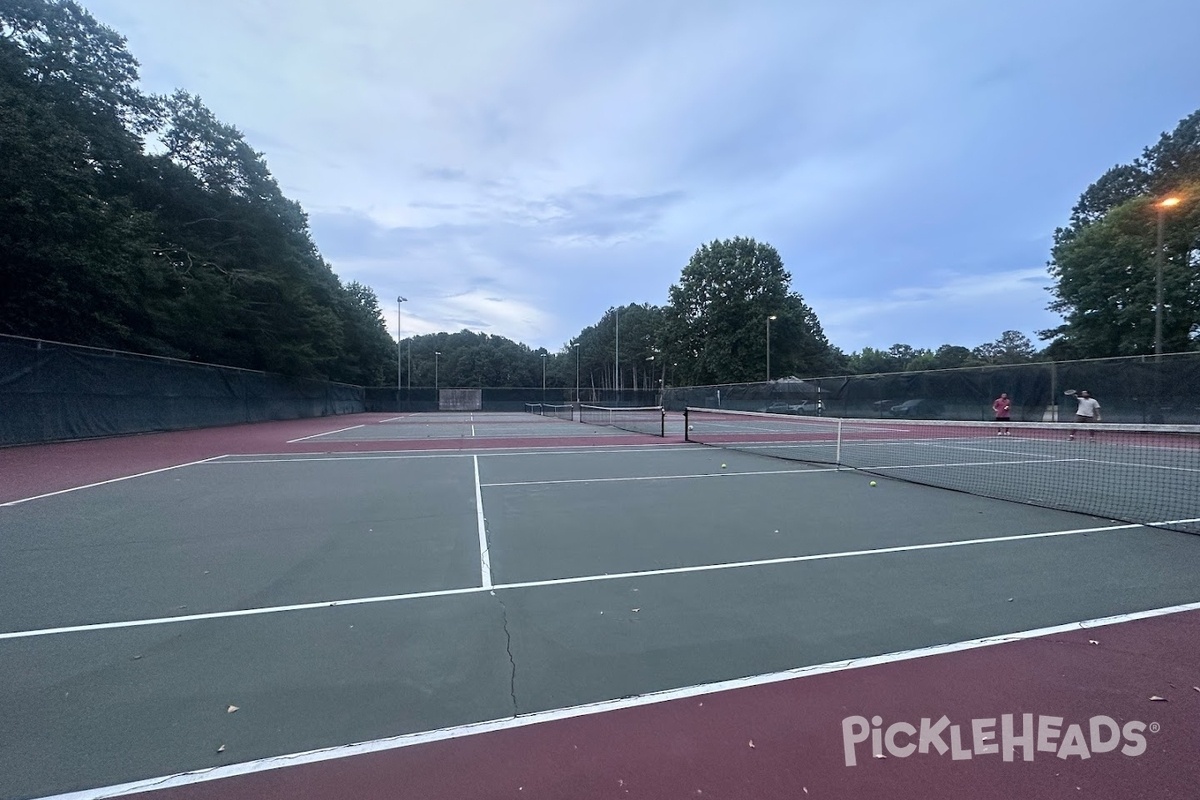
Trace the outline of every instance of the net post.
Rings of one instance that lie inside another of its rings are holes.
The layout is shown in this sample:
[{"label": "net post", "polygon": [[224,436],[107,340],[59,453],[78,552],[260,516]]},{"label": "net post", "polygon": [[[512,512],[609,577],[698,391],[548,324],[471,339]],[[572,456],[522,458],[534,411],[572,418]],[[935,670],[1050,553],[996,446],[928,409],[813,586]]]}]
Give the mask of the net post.
[{"label": "net post", "polygon": [[664,406],[661,410],[661,418],[660,437],[665,438],[666,420],[666,410]]},{"label": "net post", "polygon": [[842,466],[842,459],[841,455],[842,447],[842,434],[843,420],[839,417],[836,427],[836,448],[835,461],[836,467],[839,471]]},{"label": "net post", "polygon": [[690,442],[690,427],[689,418],[690,410],[685,405],[684,416],[684,438],[685,442]]}]

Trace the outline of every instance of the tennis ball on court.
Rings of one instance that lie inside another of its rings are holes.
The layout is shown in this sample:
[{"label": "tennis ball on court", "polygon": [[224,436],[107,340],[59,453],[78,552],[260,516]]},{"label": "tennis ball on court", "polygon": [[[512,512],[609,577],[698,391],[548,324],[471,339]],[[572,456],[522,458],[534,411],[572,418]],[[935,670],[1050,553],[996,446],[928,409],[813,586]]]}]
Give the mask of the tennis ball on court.
[{"label": "tennis ball on court", "polygon": [[693,425],[689,425],[688,428],[689,431],[694,430],[694,426]]},{"label": "tennis ball on court", "polygon": [[870,485],[871,487],[875,487],[877,485],[876,481],[870,481]]},{"label": "tennis ball on court", "polygon": [[727,464],[722,463],[721,466],[722,469],[726,469]]}]

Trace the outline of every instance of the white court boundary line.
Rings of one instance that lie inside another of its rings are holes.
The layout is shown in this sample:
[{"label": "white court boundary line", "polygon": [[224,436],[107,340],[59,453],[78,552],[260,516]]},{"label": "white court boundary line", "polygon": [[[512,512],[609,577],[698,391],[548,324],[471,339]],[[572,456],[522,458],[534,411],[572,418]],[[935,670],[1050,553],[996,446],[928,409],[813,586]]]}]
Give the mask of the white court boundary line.
[{"label": "white court boundary line", "polygon": [[185,467],[201,465],[215,465],[226,466],[244,464],[279,463],[297,463],[309,461],[335,461],[454,458],[565,455],[600,453],[635,453],[664,451],[675,452],[702,452],[701,448],[682,448],[674,444],[639,444],[639,445],[570,449],[490,448],[479,453],[463,452],[450,452],[435,449],[404,451],[363,451],[357,455],[352,455],[353,451],[347,451],[345,456],[313,454],[309,457],[271,457],[278,454],[226,454],[68,488],[0,503],[0,508],[17,505],[36,500]]},{"label": "white court boundary line", "polygon": [[367,425],[365,423],[335,430],[311,435],[287,441],[286,443],[289,444],[313,439],[324,436],[330,435],[364,427]]},{"label": "white court boundary line", "polygon": [[[0,641],[72,633],[79,633],[289,612],[432,598],[513,589],[528,589],[641,578],[843,559],[969,546],[1061,537],[1091,533],[1124,531],[1146,527],[1137,523],[1106,526],[908,545],[862,550],[789,556],[758,560],[689,566],[508,583],[485,587],[471,587],[349,599],[319,601],[307,603],[114,622],[85,624],[52,628],[0,633]],[[1200,520],[1175,520],[1153,524],[1162,525]]]},{"label": "white court boundary line", "polygon": [[478,457],[473,457],[474,471],[474,489],[477,514],[477,521],[479,541],[482,589],[489,590],[494,586],[490,564],[490,551],[486,531],[486,525],[482,497]]},{"label": "white court boundary line", "polygon": [[1080,621],[861,658],[846,659],[743,678],[697,685],[581,705],[345,745],[295,753],[105,787],[39,798],[43,800],[100,800],[142,792],[191,785],[305,764],[311,764],[557,721],[601,714],[612,711],[652,705],[811,677],[949,654],[1200,610],[1200,603],[1190,603]]},{"label": "white court boundary line", "polygon": [[475,454],[480,456],[537,455],[554,455],[596,453],[632,453],[667,451],[672,452],[704,452],[711,448],[687,443],[639,443],[635,444],[611,444],[589,446],[557,445],[550,447],[515,446],[511,447],[481,447],[473,449],[423,448],[380,450],[319,451],[290,453],[238,453],[226,454],[224,458],[259,458],[265,460],[302,460],[294,457],[311,456],[330,456],[332,461],[339,453],[348,458],[371,456],[389,456],[399,458],[444,457],[468,458]]},{"label": "white court boundary line", "polygon": [[1200,469],[1187,467],[1181,467],[1157,464],[1144,464],[1136,462],[1127,462],[1088,458],[1079,459],[1093,463],[1125,467],[1132,467],[1191,473],[1200,473]]},{"label": "white court boundary line", "polygon": [[794,469],[759,471],[703,473],[675,475],[635,476],[586,478],[574,479],[557,479],[490,483],[481,485],[487,487],[507,487],[541,485],[582,484],[616,482],[678,480],[768,475],[821,473],[839,472],[837,468],[805,468],[799,467]]},{"label": "white court boundary line", "polygon": [[186,467],[209,463],[225,456],[215,456],[209,458],[119,477],[68,488],[0,503],[0,507],[9,507],[36,500],[60,495],[84,489],[92,488],[165,472]]}]

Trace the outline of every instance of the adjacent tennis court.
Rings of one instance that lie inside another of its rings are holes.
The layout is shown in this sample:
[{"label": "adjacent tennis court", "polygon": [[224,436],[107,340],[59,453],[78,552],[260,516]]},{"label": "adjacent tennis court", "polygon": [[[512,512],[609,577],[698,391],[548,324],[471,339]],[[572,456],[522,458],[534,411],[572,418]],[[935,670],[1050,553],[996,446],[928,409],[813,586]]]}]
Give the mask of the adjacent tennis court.
[{"label": "adjacent tennis court", "polygon": [[[658,703],[703,694],[723,714],[704,724],[659,718],[663,741],[637,741],[679,783],[708,735],[734,731],[739,750],[728,754],[721,779],[755,788],[755,797],[827,794],[865,778],[843,766],[807,776],[779,772],[779,757],[747,764],[744,751],[794,746],[798,765],[808,748],[841,756],[837,709],[825,708],[798,728],[766,723],[773,713],[804,718],[819,705],[802,678],[781,707],[779,699],[754,701],[751,717],[772,731],[747,734],[744,708],[710,693],[798,670],[878,658],[884,669],[913,650],[1054,630],[1083,621],[1189,607],[1200,600],[1200,537],[892,479],[873,448],[868,471],[844,468],[847,451],[903,440],[909,455],[968,453],[959,465],[1047,459],[1036,441],[1000,437],[965,445],[961,430],[914,445],[911,424],[878,428],[846,422],[840,464],[789,460],[752,451],[765,448],[809,446],[794,440],[798,424],[820,437],[829,433],[825,422],[694,419],[688,436],[737,436],[734,450],[628,433],[544,414],[428,414],[312,421],[278,429],[276,448],[265,447],[260,426],[193,433],[212,455],[175,467],[38,497],[34,492],[0,506],[0,797],[41,797],[80,791],[79,798],[176,786],[174,796],[303,796],[287,764],[338,764],[355,796],[404,796],[395,781],[443,787],[439,796],[624,796],[624,777],[596,772],[604,753],[624,747],[578,728],[563,740],[563,718],[594,731]],[[588,742],[590,761],[545,755],[519,785],[488,759],[427,749],[439,741],[534,722],[562,744]],[[1196,731],[1180,718],[1139,766],[1114,779],[1109,767],[1041,760],[1024,778],[1036,788],[1065,770],[1090,786],[1135,786],[1141,766],[1195,774],[1187,759]],[[359,759],[399,749],[435,754],[438,773],[417,778],[410,763],[398,774]],[[1135,702],[1109,689],[1122,683],[1119,656],[1105,680],[1094,713],[1125,713]],[[963,698],[924,695],[918,701],[930,714],[955,714]],[[1056,711],[1048,693],[1016,698],[1011,710]],[[1133,452],[1098,443],[1090,458],[1135,463]],[[988,770],[955,778],[987,795]],[[681,783],[633,795],[696,794]],[[1184,714],[1196,701],[1180,692],[1170,713]],[[1161,689],[1138,683],[1124,688],[1147,696]],[[256,775],[254,784],[224,784],[240,775]],[[756,434],[787,434],[793,441],[762,440]],[[724,796],[711,775],[709,796]]]}]

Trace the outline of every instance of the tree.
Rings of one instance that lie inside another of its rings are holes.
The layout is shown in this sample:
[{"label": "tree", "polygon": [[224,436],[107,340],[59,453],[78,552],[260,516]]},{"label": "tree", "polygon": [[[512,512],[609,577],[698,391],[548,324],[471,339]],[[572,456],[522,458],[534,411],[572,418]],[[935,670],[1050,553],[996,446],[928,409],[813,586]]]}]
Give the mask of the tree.
[{"label": "tree", "polygon": [[931,369],[948,369],[968,366],[972,356],[970,349],[957,345],[944,344],[934,352]]},{"label": "tree", "polygon": [[900,371],[900,367],[898,362],[891,352],[863,346],[862,350],[851,354],[849,358],[849,366],[852,374],[875,374]]},{"label": "tree", "polygon": [[1063,324],[1037,334],[1050,342],[1044,354],[1050,357],[1102,357],[1151,353],[1154,347],[1155,290],[1158,200],[1168,195],[1178,195],[1183,202],[1164,216],[1163,281],[1163,343],[1165,352],[1195,349],[1200,337],[1200,175],[1200,110],[1182,121],[1131,164],[1115,166],[1084,192],[1072,213],[1069,227],[1056,229],[1049,270],[1053,280],[1051,310],[1064,315]]},{"label": "tree", "polygon": [[[1065,324],[1039,334],[1080,357],[1104,357],[1150,353],[1154,350],[1156,214],[1153,198],[1141,196],[1113,209],[1100,221],[1087,225],[1070,236],[1063,235],[1054,249],[1051,272],[1057,279],[1051,309],[1065,315]],[[1166,353],[1194,348],[1200,324],[1200,282],[1197,278],[1198,247],[1195,233],[1200,230],[1200,180],[1180,193],[1190,199],[1174,210],[1164,238],[1163,285],[1164,291],[1163,340]]]},{"label": "tree", "polygon": [[1036,354],[1035,348],[1029,338],[1019,331],[1009,330],[1004,332],[997,341],[982,344],[974,349],[971,354],[976,361],[988,364],[1013,364],[1026,363],[1033,360]]},{"label": "tree", "polygon": [[824,373],[834,361],[833,352],[814,313],[791,288],[791,275],[785,270],[778,252],[770,245],[742,237],[701,245],[682,272],[680,282],[670,288],[662,342],[665,357],[679,367],[674,383],[701,384],[760,381],[766,378],[767,317],[777,317],[771,324],[771,355],[773,375],[814,375]]},{"label": "tree", "polygon": [[[263,159],[234,127],[221,122],[196,98],[180,90],[165,98],[147,97],[137,87],[137,64],[119,34],[99,24],[74,0],[8,0],[0,4],[0,279],[0,332],[187,358],[301,376],[374,383],[394,369],[393,342],[384,329],[373,292],[362,286],[343,287],[312,241],[303,209],[280,192]],[[147,153],[144,138],[149,135],[166,148],[163,154]]]}]

